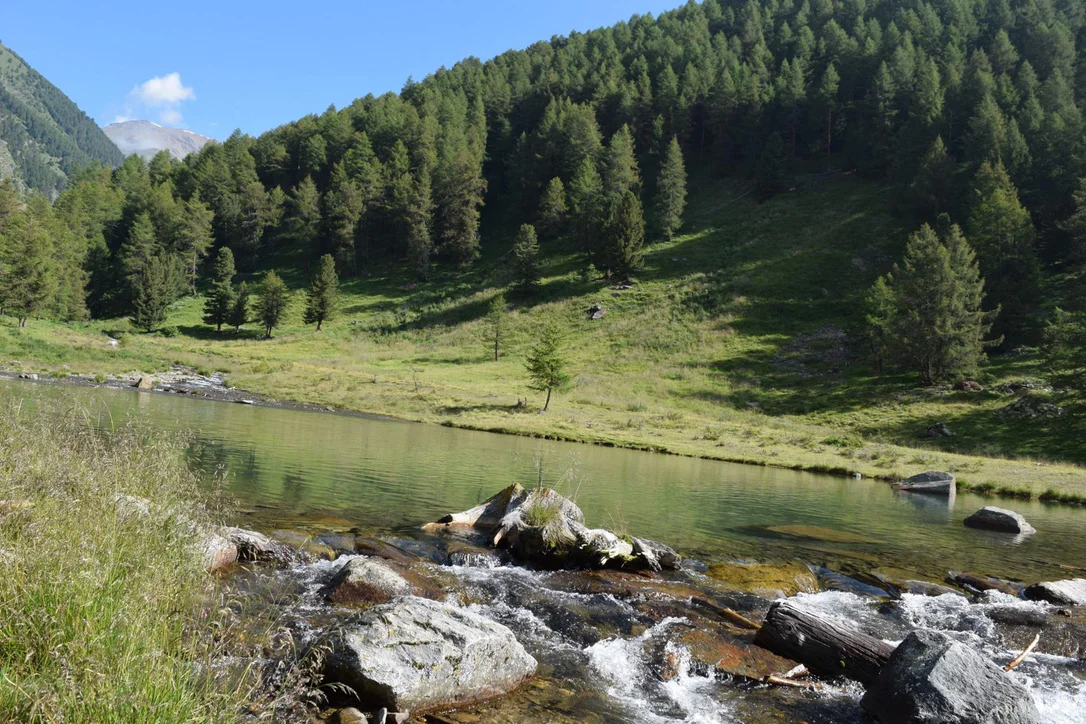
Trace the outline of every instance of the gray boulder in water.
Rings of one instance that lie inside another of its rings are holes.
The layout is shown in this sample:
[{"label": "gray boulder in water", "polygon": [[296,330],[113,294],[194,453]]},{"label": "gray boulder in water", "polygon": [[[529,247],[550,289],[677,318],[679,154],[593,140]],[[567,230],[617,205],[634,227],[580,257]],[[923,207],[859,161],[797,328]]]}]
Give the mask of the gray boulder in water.
[{"label": "gray boulder in water", "polygon": [[1086,579],[1082,578],[1032,584],[1025,589],[1025,597],[1032,600],[1040,600],[1059,605],[1086,606]]},{"label": "gray boulder in water", "polygon": [[986,506],[965,519],[964,524],[969,527],[1019,534],[1024,533],[1034,533],[1035,529],[1017,512],[992,506]]},{"label": "gray boulder in water", "polygon": [[535,673],[538,662],[527,653],[508,628],[465,609],[448,604],[415,597],[405,597],[369,609],[349,627],[334,636],[325,666],[325,684],[339,683],[349,686],[357,695],[361,705],[416,713],[468,705],[509,692]]},{"label": "gray boulder in water", "polygon": [[398,596],[406,595],[412,592],[412,585],[388,564],[377,559],[360,557],[348,560],[337,572],[321,592],[330,602],[342,605],[363,605],[386,602]]},{"label": "gray boulder in water", "polygon": [[1039,714],[1028,691],[1010,676],[973,649],[936,631],[913,631],[898,647],[862,699],[862,707],[884,724],[1033,724],[1040,721]]},{"label": "gray boulder in water", "polygon": [[955,477],[950,473],[938,471],[926,471],[926,472],[915,475],[893,486],[895,490],[923,493],[937,495],[953,495],[956,491],[956,484]]}]

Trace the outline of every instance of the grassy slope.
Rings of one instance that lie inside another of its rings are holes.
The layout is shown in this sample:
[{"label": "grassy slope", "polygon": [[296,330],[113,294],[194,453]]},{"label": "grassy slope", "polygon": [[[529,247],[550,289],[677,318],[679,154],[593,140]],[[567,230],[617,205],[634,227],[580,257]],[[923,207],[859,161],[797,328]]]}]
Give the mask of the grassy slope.
[{"label": "grassy slope", "polygon": [[[342,315],[320,334],[301,324],[302,294],[296,294],[287,322],[272,341],[259,340],[254,332],[216,335],[200,323],[202,299],[188,297],[174,305],[168,324],[178,327],[179,337],[128,334],[119,349],[110,349],[104,334],[126,331],[125,320],[64,326],[38,322],[21,331],[11,323],[0,327],[0,355],[33,368],[88,373],[148,371],[176,362],[227,372],[233,385],[275,397],[467,427],[558,437],[742,461],[885,476],[909,474],[932,466],[956,471],[968,485],[1041,493],[1048,489],[1086,496],[1086,470],[1070,465],[1085,462],[1070,420],[1008,421],[997,414],[1011,399],[996,394],[917,389],[909,377],[871,378],[857,341],[836,341],[833,330],[857,329],[862,292],[900,253],[906,233],[888,212],[890,191],[847,177],[798,189],[759,207],[739,183],[705,184],[693,194],[687,234],[650,248],[638,286],[620,292],[584,275],[564,241],[549,244],[543,287],[532,303],[514,302],[501,361],[491,360],[483,320],[491,297],[508,279],[496,259],[508,246],[504,235],[486,241],[487,254],[475,270],[457,279],[449,276],[415,287],[406,276],[380,274],[346,284]],[[539,397],[526,388],[522,359],[540,319],[559,318],[569,329],[567,348],[577,385],[544,415],[538,414]],[[985,383],[1040,374],[1029,356],[998,360],[986,370]],[[945,422],[958,434],[933,441],[923,432],[936,421]],[[603,320],[589,321],[583,311],[597,301],[608,310]],[[504,228],[494,211],[487,228]],[[287,280],[302,288],[301,274]]]}]

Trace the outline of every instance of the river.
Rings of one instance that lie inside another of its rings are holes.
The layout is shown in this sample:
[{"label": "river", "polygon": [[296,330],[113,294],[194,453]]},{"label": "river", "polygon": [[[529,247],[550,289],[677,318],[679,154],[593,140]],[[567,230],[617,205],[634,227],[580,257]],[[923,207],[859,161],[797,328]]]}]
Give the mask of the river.
[{"label": "river", "polygon": [[[940,580],[952,569],[1026,581],[1068,577],[1057,565],[1086,567],[1086,510],[1032,501],[1000,501],[962,492],[950,499],[895,492],[887,483],[633,451],[460,430],[436,425],[198,400],[184,396],[2,380],[0,397],[19,397],[29,404],[45,397],[80,411],[101,426],[122,425],[134,420],[158,429],[192,434],[189,459],[212,480],[218,470],[225,491],[236,503],[236,524],[264,530],[283,528],[316,531],[357,527],[373,534],[409,538],[420,524],[476,504],[512,482],[553,486],[580,504],[588,523],[664,541],[685,555],[707,562],[731,560],[800,561],[847,572],[876,569],[908,573],[908,577]],[[967,515],[990,503],[1021,512],[1039,532],[1021,537],[972,530],[961,523]],[[636,638],[599,641],[584,649],[588,669],[607,679],[607,666],[631,667],[636,648],[649,644]],[[735,702],[717,705],[722,698],[716,694],[685,709],[687,721],[738,721]],[[1086,692],[1070,684],[1060,688],[1050,710],[1052,721],[1084,721],[1064,713],[1086,707]],[[811,601],[858,617],[864,604],[835,593]],[[687,699],[709,684],[703,680],[685,682]],[[613,682],[617,699],[638,697]],[[648,715],[629,714],[629,720],[652,721]],[[510,580],[523,574],[506,571]]]}]

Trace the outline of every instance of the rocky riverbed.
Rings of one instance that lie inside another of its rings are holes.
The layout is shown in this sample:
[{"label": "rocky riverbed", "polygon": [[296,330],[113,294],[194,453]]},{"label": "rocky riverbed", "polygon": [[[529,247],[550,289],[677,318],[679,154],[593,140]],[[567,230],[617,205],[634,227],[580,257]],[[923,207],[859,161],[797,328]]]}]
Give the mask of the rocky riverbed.
[{"label": "rocky riverbed", "polygon": [[[1076,582],[1039,587],[959,573],[940,581],[832,570],[811,561],[693,560],[657,542],[587,527],[577,507],[554,493],[511,486],[479,506],[421,526],[410,536],[373,538],[360,531],[272,531],[268,537],[236,529],[220,531],[207,559],[222,570],[239,614],[275,623],[276,636],[288,631],[291,647],[265,646],[260,663],[272,684],[283,670],[307,671],[318,695],[290,714],[300,720],[458,722],[821,722],[906,721],[893,712],[915,710],[913,721],[944,721],[953,713],[961,721],[1086,722],[1086,609],[1068,602],[1080,589]],[[842,669],[822,667],[804,646],[790,648],[769,642],[767,616],[773,606],[786,606],[795,616],[870,641],[878,662],[866,670],[841,653]],[[988,699],[1004,703],[999,716],[971,705]],[[1002,670],[1037,638],[1036,646],[1010,673]],[[946,680],[955,684],[955,696],[942,696]],[[892,712],[872,702],[898,701]]]}]

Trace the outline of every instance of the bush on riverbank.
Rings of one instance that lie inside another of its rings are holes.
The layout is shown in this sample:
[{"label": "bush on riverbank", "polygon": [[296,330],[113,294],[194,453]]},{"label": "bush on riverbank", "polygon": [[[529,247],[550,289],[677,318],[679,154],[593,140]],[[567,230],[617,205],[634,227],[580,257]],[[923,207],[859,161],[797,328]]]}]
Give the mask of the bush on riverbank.
[{"label": "bush on riverbank", "polygon": [[101,434],[78,413],[58,409],[30,411],[29,405],[8,407],[0,413],[0,552],[4,572],[0,579],[0,720],[36,722],[218,722],[233,719],[245,692],[223,690],[199,673],[215,654],[213,616],[207,612],[214,581],[206,574],[197,536],[210,520],[198,477],[183,464],[178,444],[125,427]]}]

